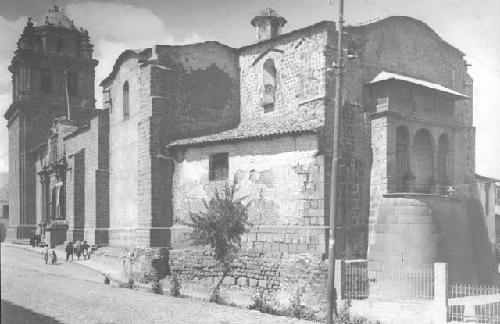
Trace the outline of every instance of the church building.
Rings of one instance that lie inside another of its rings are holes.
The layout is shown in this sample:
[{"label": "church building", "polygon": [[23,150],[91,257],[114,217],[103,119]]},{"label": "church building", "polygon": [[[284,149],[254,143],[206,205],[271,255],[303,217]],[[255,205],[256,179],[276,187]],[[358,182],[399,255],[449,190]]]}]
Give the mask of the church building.
[{"label": "church building", "polygon": [[345,55],[340,120],[340,153],[338,185],[337,253],[344,258],[366,258],[371,269],[380,270],[396,266],[422,266],[441,261],[450,263],[451,276],[459,279],[490,275],[476,265],[491,262],[494,249],[489,243],[476,190],[474,158],[475,132],[472,123],[472,84],[462,52],[442,39],[424,23],[409,17],[392,16],[372,23],[346,27],[345,48],[338,50],[336,24],[327,20],[282,34],[287,20],[268,7],[250,21],[257,34],[255,42],[236,49],[215,41],[186,45],[159,45],[137,50],[127,50],[119,56],[108,76],[100,83],[103,93],[103,109],[94,109],[94,61],[87,31],[76,26],[57,6],[36,26],[29,19],[20,39],[10,69],[13,76],[13,103],[5,115],[9,126],[10,178],[10,223],[6,234],[11,240],[40,233],[51,246],[80,238],[97,245],[182,248],[189,244],[189,229],[185,224],[191,212],[199,211],[217,188],[226,183],[234,184],[246,203],[253,227],[243,237],[243,248],[268,253],[309,253],[323,258],[328,255],[329,205],[335,92],[334,63],[338,55]]}]

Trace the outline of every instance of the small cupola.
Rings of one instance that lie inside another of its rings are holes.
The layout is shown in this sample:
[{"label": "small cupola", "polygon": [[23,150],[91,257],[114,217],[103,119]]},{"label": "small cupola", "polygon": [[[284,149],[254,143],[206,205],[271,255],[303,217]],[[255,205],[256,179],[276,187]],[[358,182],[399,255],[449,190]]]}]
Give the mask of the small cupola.
[{"label": "small cupola", "polygon": [[270,8],[267,8],[261,11],[251,20],[251,24],[256,27],[257,35],[257,41],[262,41],[274,38],[280,34],[281,28],[287,23],[286,19],[278,15],[274,9]]}]

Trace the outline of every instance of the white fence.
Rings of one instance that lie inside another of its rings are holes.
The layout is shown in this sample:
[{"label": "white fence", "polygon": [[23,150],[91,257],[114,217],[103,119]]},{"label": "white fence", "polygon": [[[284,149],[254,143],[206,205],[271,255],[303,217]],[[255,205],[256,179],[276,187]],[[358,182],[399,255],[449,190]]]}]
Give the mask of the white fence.
[{"label": "white fence", "polygon": [[468,284],[448,284],[448,272],[446,263],[436,263],[433,268],[411,269],[383,271],[369,271],[366,262],[351,262],[338,261],[336,265],[336,285],[340,299],[350,299],[357,308],[359,315],[365,315],[383,322],[396,323],[414,323],[433,323],[437,324],[452,323],[477,323],[500,324],[500,286],[476,286]]},{"label": "white fence", "polygon": [[477,286],[466,284],[453,284],[449,286],[448,303],[448,318],[450,322],[484,323],[493,324],[500,324],[500,286]]}]

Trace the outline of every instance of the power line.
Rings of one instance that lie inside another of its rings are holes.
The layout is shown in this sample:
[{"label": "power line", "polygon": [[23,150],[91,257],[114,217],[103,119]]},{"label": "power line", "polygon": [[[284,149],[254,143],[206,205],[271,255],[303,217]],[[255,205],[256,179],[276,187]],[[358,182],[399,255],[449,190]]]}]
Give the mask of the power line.
[{"label": "power line", "polygon": [[387,14],[392,15],[394,14],[390,12],[390,11],[383,7],[370,0],[362,0],[386,12]]}]

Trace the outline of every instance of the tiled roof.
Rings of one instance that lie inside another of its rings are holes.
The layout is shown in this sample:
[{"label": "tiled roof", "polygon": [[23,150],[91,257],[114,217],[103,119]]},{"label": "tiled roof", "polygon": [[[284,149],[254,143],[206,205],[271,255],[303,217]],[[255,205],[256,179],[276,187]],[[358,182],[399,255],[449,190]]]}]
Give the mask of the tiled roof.
[{"label": "tiled roof", "polygon": [[324,122],[321,118],[316,118],[305,120],[289,119],[275,120],[248,122],[244,124],[240,124],[237,128],[213,134],[193,138],[189,138],[177,140],[168,145],[168,148],[174,148],[190,146],[201,146],[214,143],[223,142],[230,142],[251,139],[270,137],[297,133],[316,132],[323,126]]},{"label": "tiled roof", "polygon": [[470,97],[461,93],[455,91],[438,84],[418,79],[384,71],[376,76],[373,80],[368,83],[372,84],[384,81],[392,80],[396,80],[403,81],[407,82],[434,90],[450,94],[451,95],[463,99],[470,99]]}]

